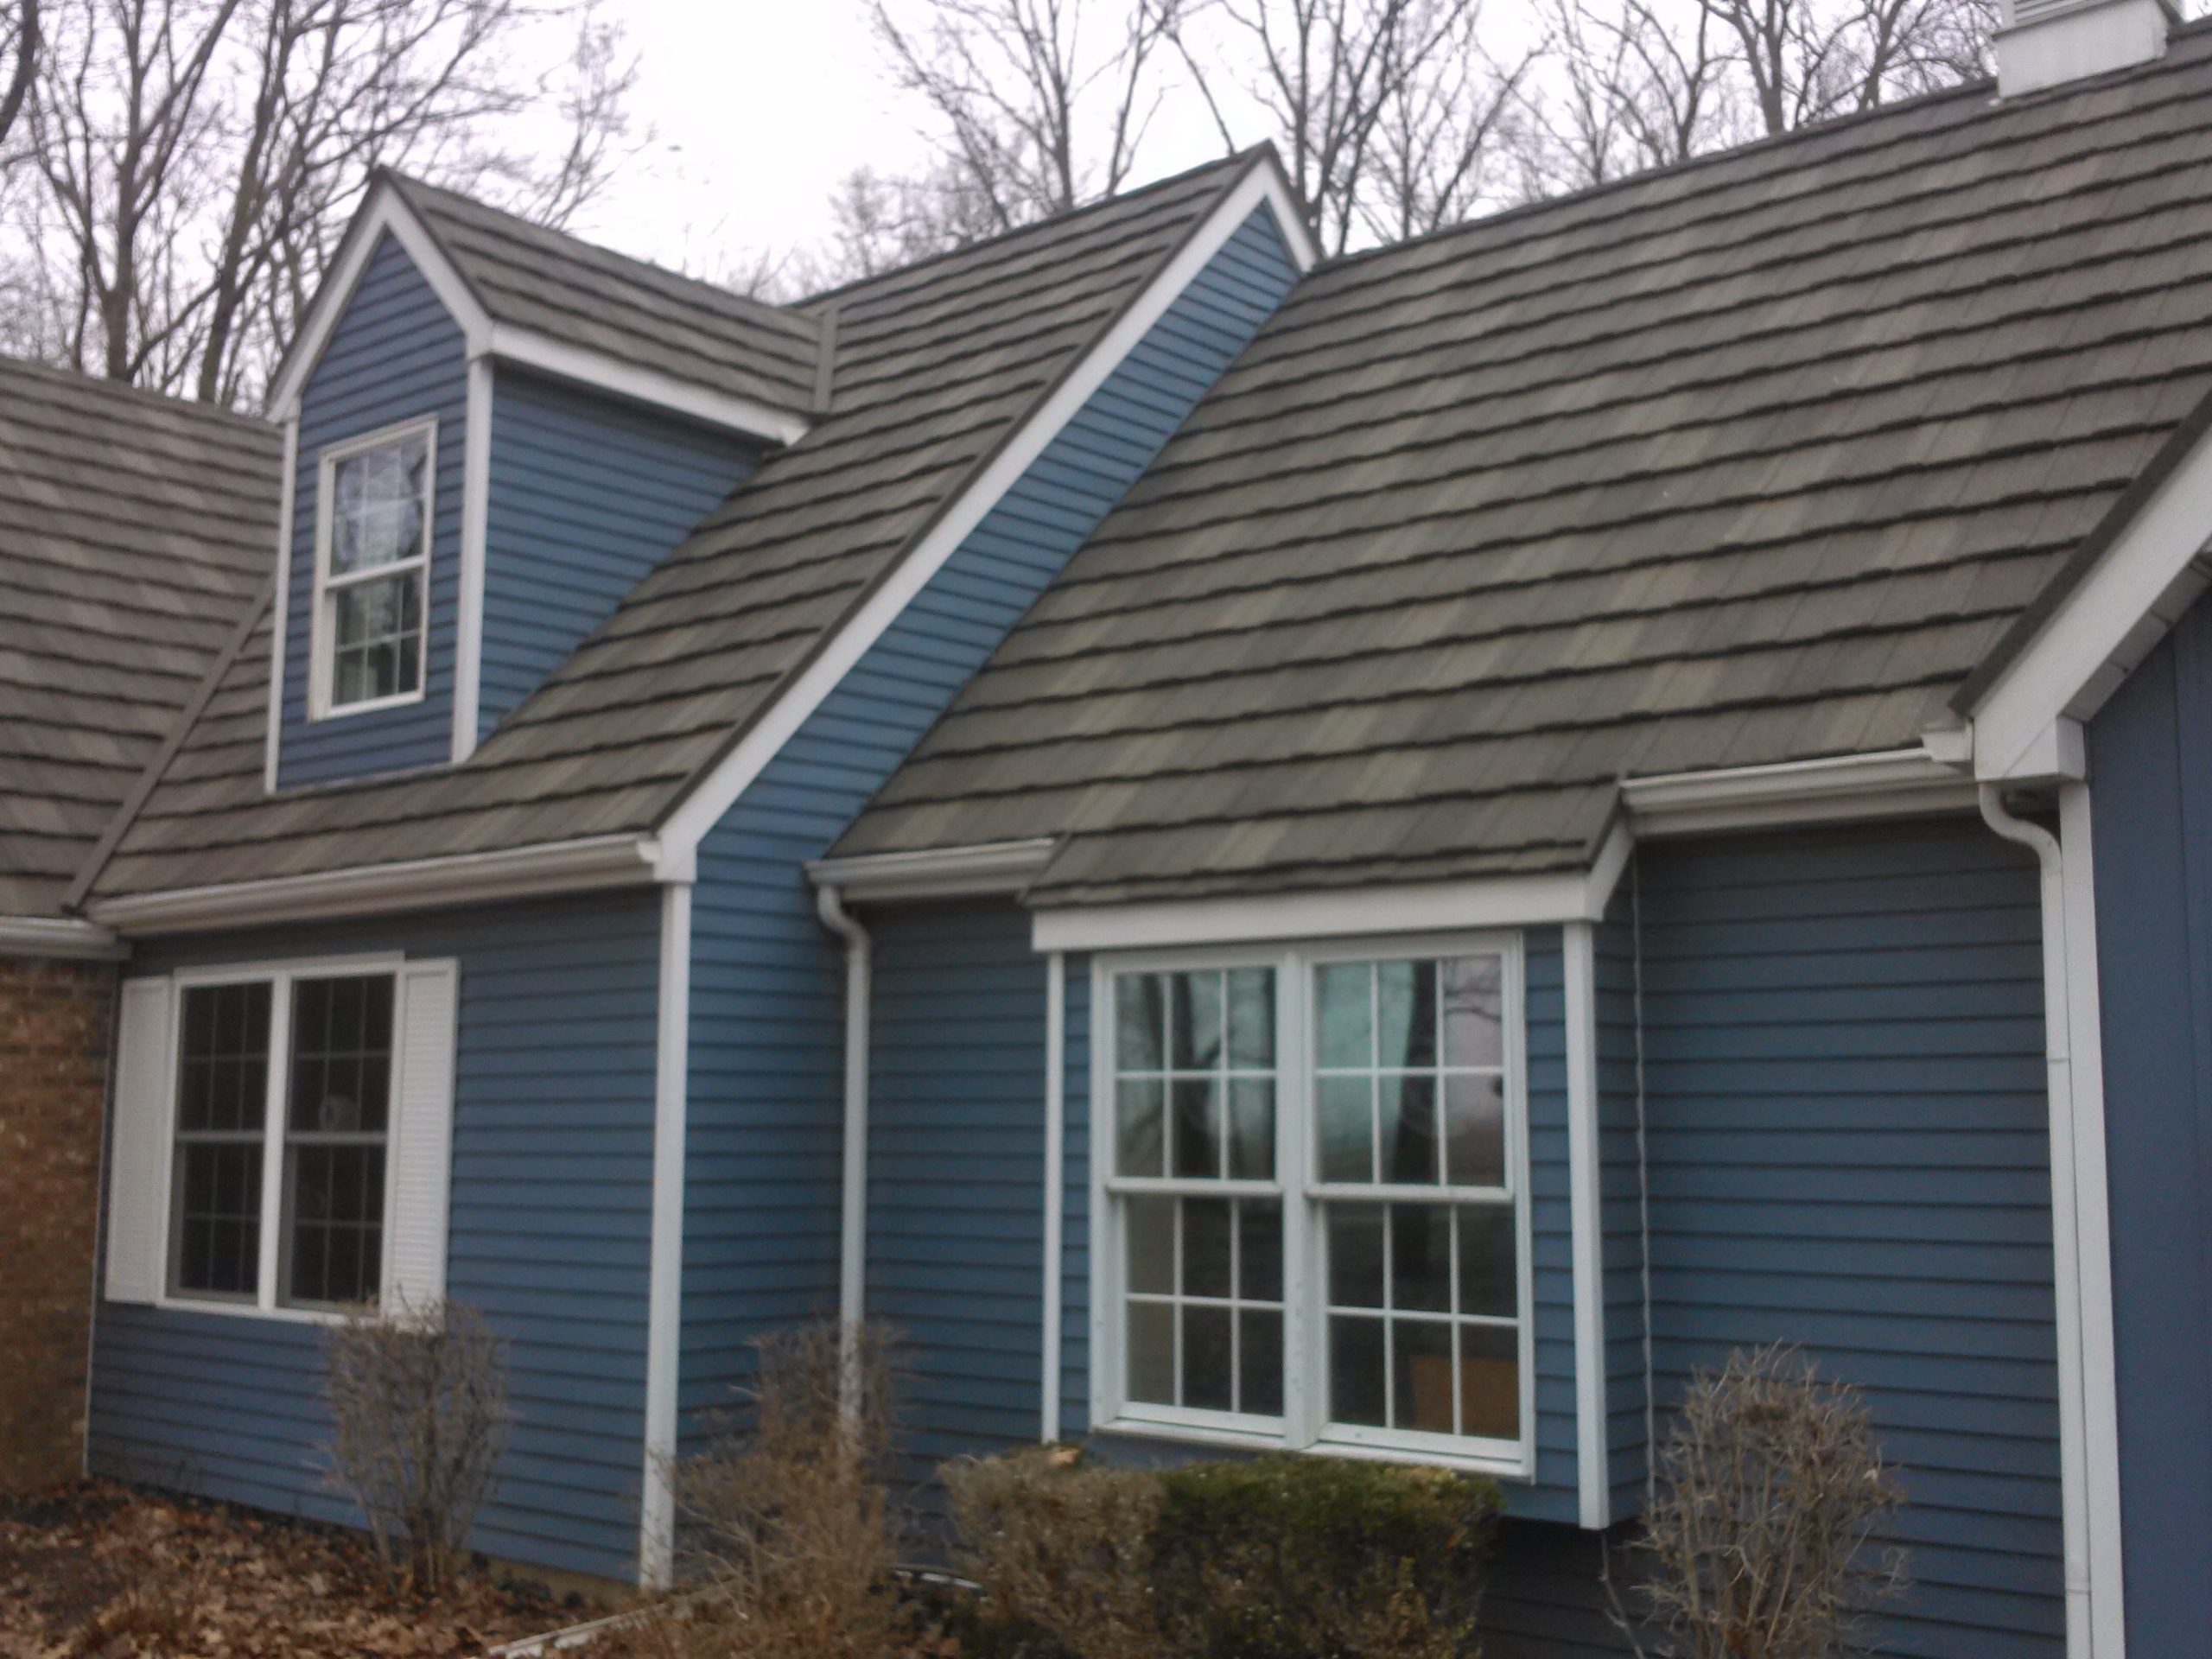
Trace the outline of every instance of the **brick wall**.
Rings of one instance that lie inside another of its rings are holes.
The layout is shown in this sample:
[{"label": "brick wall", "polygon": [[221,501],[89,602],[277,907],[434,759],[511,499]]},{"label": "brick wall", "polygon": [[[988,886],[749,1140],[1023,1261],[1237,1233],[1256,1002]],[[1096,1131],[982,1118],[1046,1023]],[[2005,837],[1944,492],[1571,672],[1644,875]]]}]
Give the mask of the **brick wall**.
[{"label": "brick wall", "polygon": [[0,1491],[36,1489],[74,1474],[79,1465],[104,1103],[116,971],[112,964],[0,957]]}]

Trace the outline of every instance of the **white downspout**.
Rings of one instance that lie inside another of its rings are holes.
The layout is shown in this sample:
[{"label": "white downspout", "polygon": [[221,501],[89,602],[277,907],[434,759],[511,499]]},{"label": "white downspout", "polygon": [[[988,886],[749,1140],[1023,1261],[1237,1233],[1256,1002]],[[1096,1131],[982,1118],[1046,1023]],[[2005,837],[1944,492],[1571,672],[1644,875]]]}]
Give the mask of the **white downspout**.
[{"label": "white downspout", "polygon": [[2070,1659],[2115,1659],[2095,1643],[2088,1506],[2089,1484],[2085,1434],[2082,1249],[2077,1138],[2069,976],[2065,860],[2059,841],[2043,827],[2012,815],[2003,804],[1999,786],[1984,782],[1978,791],[1982,817],[1997,835],[2032,849],[2040,865],[2041,917],[2050,1128],[2067,1648]]},{"label": "white downspout", "polygon": [[836,888],[824,885],[817,890],[817,911],[824,926],[844,941],[846,950],[842,1171],[839,1316],[850,1360],[854,1342],[864,1317],[871,996],[872,993],[872,944],[867,931],[844,908]]}]

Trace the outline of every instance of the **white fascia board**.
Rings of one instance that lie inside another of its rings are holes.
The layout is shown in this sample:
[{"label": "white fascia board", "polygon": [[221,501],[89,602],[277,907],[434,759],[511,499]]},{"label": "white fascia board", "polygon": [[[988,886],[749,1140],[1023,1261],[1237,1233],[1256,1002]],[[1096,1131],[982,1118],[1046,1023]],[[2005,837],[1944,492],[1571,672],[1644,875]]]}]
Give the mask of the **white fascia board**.
[{"label": "white fascia board", "polygon": [[461,533],[455,672],[449,758],[455,766],[467,760],[478,744],[493,397],[493,371],[488,357],[471,359],[467,369]]},{"label": "white fascia board", "polygon": [[872,902],[1013,893],[1020,892],[1049,860],[1058,843],[1049,837],[936,849],[818,860],[804,865],[809,879],[816,887],[836,889],[847,902]]},{"label": "white fascia board", "polygon": [[651,836],[609,836],[490,852],[453,855],[244,882],[156,892],[94,902],[86,907],[93,920],[119,935],[142,937],[359,914],[391,912],[682,879],[657,874],[669,864]]},{"label": "white fascia board", "polygon": [[1936,760],[1924,747],[1781,764],[1627,779],[1621,784],[1624,802],[1640,839],[1719,830],[1974,810],[1974,781],[1957,767]]},{"label": "white fascia board", "polygon": [[1433,934],[1601,919],[1633,842],[1617,825],[1589,871],[1356,888],[1038,910],[1033,919],[1033,949],[1039,952],[1089,952],[1414,933]]},{"label": "white fascia board", "polygon": [[128,949],[111,929],[75,918],[0,916],[0,956],[109,960],[126,957]]},{"label": "white fascia board", "polygon": [[2207,437],[2183,458],[2084,579],[2044,621],[2034,638],[1983,693],[1974,709],[1977,777],[1988,781],[2025,780],[2031,751],[2061,718],[2086,722],[2212,582],[2212,437]]},{"label": "white fascia board", "polygon": [[1564,926],[1562,944],[1568,1118],[1570,1236],[1571,1240],[1579,1518],[1582,1529],[1600,1531],[1611,1525],[1607,1396],[1607,1361],[1604,1330],[1603,1227],[1595,973],[1594,928],[1589,921],[1574,921]]},{"label": "white fascia board", "polygon": [[700,842],[939,570],[1255,210],[1268,204],[1304,270],[1310,264],[1311,239],[1300,234],[1301,219],[1277,168],[1262,162],[1251,168],[1129,308],[843,626],[837,634],[678,806],[661,828],[662,844],[675,856],[693,856]]},{"label": "white fascia board", "polygon": [[486,349],[492,357],[561,379],[779,445],[796,443],[809,429],[809,423],[799,415],[634,364],[508,323],[493,325]]}]

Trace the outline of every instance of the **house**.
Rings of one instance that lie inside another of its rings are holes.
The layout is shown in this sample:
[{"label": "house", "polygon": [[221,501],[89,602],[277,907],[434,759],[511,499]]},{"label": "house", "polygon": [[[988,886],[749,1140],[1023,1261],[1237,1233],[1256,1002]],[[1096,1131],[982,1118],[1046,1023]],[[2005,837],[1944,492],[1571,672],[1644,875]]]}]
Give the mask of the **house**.
[{"label": "house", "polygon": [[[181,558],[220,522],[274,536],[274,584],[194,628],[165,734],[123,755],[9,945],[122,952],[86,1454],[99,1471],[341,1518],[319,1474],[318,1328],[344,1300],[465,1300],[507,1337],[516,1426],[480,1548],[538,1565],[650,1581],[670,1571],[668,1464],[743,1380],[759,1333],[835,1310],[906,1332],[913,1463],[1069,1434],[1134,1457],[1274,1447],[1487,1471],[1509,1493],[1491,1654],[1611,1653],[1597,1553],[1634,1527],[1670,1403],[1695,1368],[1782,1339],[1860,1387],[1904,1482],[1914,1587],[1884,1623],[1885,1649],[1932,1659],[2212,1652],[2212,1356],[2206,753],[2212,466],[2212,29],[2174,25],[2154,0],[2041,0],[1998,37],[1998,79],[1348,259],[1317,262],[1272,157],[1256,153],[791,308],[729,296],[394,176],[378,180],[276,383],[268,429],[217,423],[270,494],[212,500],[202,465],[147,499],[141,531]],[[143,403],[149,449],[210,421]]]}]

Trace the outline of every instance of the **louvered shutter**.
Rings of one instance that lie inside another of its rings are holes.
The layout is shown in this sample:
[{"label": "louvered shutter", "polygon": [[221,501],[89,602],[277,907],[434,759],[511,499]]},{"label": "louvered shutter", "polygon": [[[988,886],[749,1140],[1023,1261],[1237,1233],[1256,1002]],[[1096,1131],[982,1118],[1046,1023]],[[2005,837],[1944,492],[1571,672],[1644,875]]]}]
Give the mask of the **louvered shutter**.
[{"label": "louvered shutter", "polygon": [[383,1305],[395,1311],[426,1309],[442,1301],[445,1293],[458,982],[458,963],[444,960],[409,963],[399,970],[395,1015],[398,1052],[394,1104],[389,1139],[392,1190],[391,1223],[385,1249]]},{"label": "louvered shutter", "polygon": [[161,1290],[169,1141],[170,1089],[174,1071],[171,1034],[172,986],[168,977],[126,979],[121,988],[114,1083],[105,1290],[108,1300],[119,1302],[151,1303]]}]

